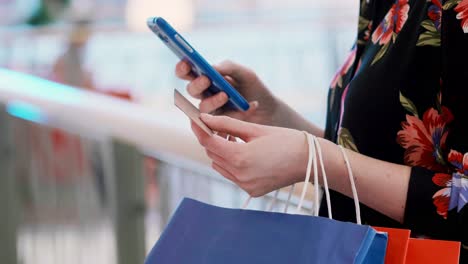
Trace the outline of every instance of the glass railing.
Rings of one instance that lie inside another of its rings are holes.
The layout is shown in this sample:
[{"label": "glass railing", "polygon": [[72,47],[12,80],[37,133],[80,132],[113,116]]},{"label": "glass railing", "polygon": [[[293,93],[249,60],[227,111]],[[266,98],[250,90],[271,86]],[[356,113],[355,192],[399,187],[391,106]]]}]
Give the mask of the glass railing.
[{"label": "glass railing", "polygon": [[[6,28],[0,30],[0,66],[44,78],[38,78],[0,70],[0,160],[0,263],[133,263],[142,263],[144,257],[158,238],[182,198],[189,197],[224,207],[239,208],[247,197],[245,193],[210,169],[209,161],[191,133],[187,119],[173,105],[173,88],[183,91],[186,84],[174,77],[175,56],[150,32],[142,33],[125,31],[121,24],[93,25],[93,33],[81,55],[80,69],[88,73],[94,89],[103,92],[121,92],[131,94],[131,102],[46,81],[57,79],[54,72],[58,59],[67,51],[69,27],[61,25],[40,28]],[[260,7],[250,13],[244,10],[227,14],[211,9],[198,10],[196,28],[183,35],[212,63],[228,59],[244,64],[255,70],[273,92],[310,120],[322,126],[325,122],[327,87],[335,71],[352,45],[356,28],[354,18],[355,10],[337,3],[320,2],[325,6],[314,8],[320,1],[303,1],[309,8],[297,8],[290,12],[279,12],[282,1],[242,1],[247,7],[254,2]],[[272,195],[252,201],[251,208],[265,210],[271,208]],[[288,193],[281,192],[274,207],[278,212],[284,208]],[[209,6],[218,1],[199,1]],[[268,7],[273,4],[277,6],[274,14]],[[309,201],[305,206],[309,211],[313,205]],[[219,14],[223,15],[223,24],[219,24]],[[239,1],[225,1],[237,6]]]},{"label": "glass railing", "polygon": [[[208,160],[190,132],[183,115],[161,115],[144,106],[57,84],[37,78],[0,69],[0,101],[3,105],[0,111],[0,130],[2,134],[0,163],[2,177],[0,178],[2,215],[0,224],[0,242],[6,263],[142,263],[145,255],[158,238],[175,208],[183,197],[191,197],[208,203],[226,207],[239,208],[247,196],[241,190],[210,169]],[[253,201],[251,208],[265,210],[271,207],[272,195]],[[284,208],[287,192],[280,194],[274,208],[279,211]],[[309,201],[306,205],[307,211],[313,207]]]}]

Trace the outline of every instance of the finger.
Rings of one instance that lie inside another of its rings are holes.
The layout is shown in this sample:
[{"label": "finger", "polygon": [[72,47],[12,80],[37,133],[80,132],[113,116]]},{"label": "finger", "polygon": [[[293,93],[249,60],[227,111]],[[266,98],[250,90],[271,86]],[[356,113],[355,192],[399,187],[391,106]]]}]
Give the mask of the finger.
[{"label": "finger", "polygon": [[211,83],[207,76],[202,75],[196,78],[187,85],[187,90],[190,95],[196,98],[202,98],[202,95],[204,91],[210,87]]},{"label": "finger", "polygon": [[226,133],[220,133],[216,132],[217,135],[229,141],[235,142],[239,142],[235,139],[237,138]]},{"label": "finger", "polygon": [[245,69],[241,66],[234,63],[230,61],[223,61],[223,62],[217,65],[213,66],[221,75],[226,76],[231,76],[234,80],[238,81],[242,80],[243,76],[242,73]]},{"label": "finger", "polygon": [[191,70],[193,70],[192,69],[189,63],[185,61],[181,60],[176,66],[175,73],[177,77],[184,80],[191,81],[196,78],[195,77],[195,76]]},{"label": "finger", "polygon": [[253,101],[248,104],[250,105],[248,110],[244,112],[238,111],[233,111],[225,112],[224,115],[229,116],[236,119],[243,120],[247,118],[245,117],[249,117],[255,114],[259,107],[259,102],[257,101]]},{"label": "finger", "polygon": [[220,92],[212,96],[208,97],[204,99],[200,102],[199,107],[200,112],[205,113],[210,113],[220,108],[228,102],[228,97],[226,93],[224,92]]},{"label": "finger", "polygon": [[191,125],[193,131],[201,145],[205,147],[208,150],[217,154],[225,159],[233,156],[240,152],[241,143],[233,142],[227,140],[217,135],[209,135],[200,128],[194,123],[192,121]]},{"label": "finger", "polygon": [[235,139],[237,138],[226,133],[220,133],[216,132],[216,136],[217,135],[229,141],[234,142],[239,142]]},{"label": "finger", "polygon": [[223,167],[227,167],[227,163],[228,164],[224,158],[215,153],[211,151],[206,149],[205,151],[208,157],[214,162],[223,166]]},{"label": "finger", "polygon": [[215,153],[206,149],[205,151],[207,155],[212,161],[216,163],[220,166],[227,170],[233,174],[235,174],[236,171],[239,171],[234,167],[232,166],[231,162],[230,162],[226,159]]},{"label": "finger", "polygon": [[247,142],[256,137],[264,135],[263,126],[255,124],[242,121],[226,116],[215,116],[203,113],[202,113],[200,117],[205,124],[213,130],[219,132],[224,132],[236,137],[240,138]]},{"label": "finger", "polygon": [[223,76],[226,80],[227,81],[234,87],[238,87],[238,82],[237,82],[230,76],[226,75],[224,76]]},{"label": "finger", "polygon": [[237,184],[237,178],[231,173],[227,170],[225,169],[221,166],[214,162],[212,164],[212,168],[226,178],[233,182]]},{"label": "finger", "polygon": [[[191,119],[191,128],[198,140],[199,142],[202,138],[202,136],[204,137],[206,135],[208,137],[212,136],[210,135],[203,130],[200,126],[193,121]],[[217,131],[216,133],[214,130],[212,135],[217,135]]]}]

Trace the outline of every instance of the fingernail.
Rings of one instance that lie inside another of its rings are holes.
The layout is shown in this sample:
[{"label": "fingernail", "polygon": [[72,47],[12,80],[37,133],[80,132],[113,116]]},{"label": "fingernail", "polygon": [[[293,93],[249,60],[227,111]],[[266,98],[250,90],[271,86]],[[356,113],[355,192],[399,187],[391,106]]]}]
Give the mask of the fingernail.
[{"label": "fingernail", "polygon": [[226,93],[222,92],[221,91],[219,98],[219,99],[223,101],[227,99],[228,99],[228,97]]},{"label": "fingernail", "polygon": [[203,85],[207,87],[211,85],[211,82],[209,78],[205,76],[204,75],[203,81]]},{"label": "fingernail", "polygon": [[259,102],[257,101],[253,101],[251,104],[252,107],[257,108],[259,106]]}]

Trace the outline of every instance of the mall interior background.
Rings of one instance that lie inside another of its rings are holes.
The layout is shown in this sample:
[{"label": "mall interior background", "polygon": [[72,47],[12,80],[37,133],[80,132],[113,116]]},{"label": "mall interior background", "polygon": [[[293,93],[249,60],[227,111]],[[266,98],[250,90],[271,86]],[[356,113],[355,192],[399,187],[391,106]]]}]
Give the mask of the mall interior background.
[{"label": "mall interior background", "polygon": [[[215,64],[227,59],[246,65],[255,70],[273,92],[309,119],[323,127],[328,86],[336,70],[353,44],[357,27],[358,1],[342,0],[330,1],[308,0],[127,0],[0,0],[0,68],[14,70],[83,89],[135,104],[152,118],[171,117],[170,122],[180,124],[180,129],[188,130],[187,120],[173,105],[172,95],[175,88],[185,93],[185,83],[175,78],[174,69],[177,59],[146,27],[146,17],[161,16],[170,21],[202,55]],[[16,181],[14,193],[18,223],[15,232],[15,239],[18,263],[125,263],[126,256],[145,254],[157,240],[168,218],[182,197],[189,196],[214,204],[238,208],[246,195],[205,166],[170,158],[162,158],[157,149],[138,149],[141,158],[141,177],[128,177],[119,182],[106,166],[108,148],[120,149],[105,137],[79,133],[72,126],[47,124],[25,120],[17,116],[12,125],[15,132],[14,144],[18,157],[14,167]],[[131,216],[119,216],[118,201],[132,194],[142,203],[131,210],[136,216],[123,224],[119,219]],[[140,233],[125,236],[126,223]],[[254,206],[264,209],[269,202],[261,199]],[[0,214],[7,217],[11,212],[3,209]],[[118,184],[134,189],[129,192]],[[154,130],[154,141],[160,135]],[[101,107],[106,107],[106,101],[102,101]],[[180,141],[173,137],[174,145]],[[52,93],[46,88],[43,93]],[[141,239],[143,244],[133,241]]]}]

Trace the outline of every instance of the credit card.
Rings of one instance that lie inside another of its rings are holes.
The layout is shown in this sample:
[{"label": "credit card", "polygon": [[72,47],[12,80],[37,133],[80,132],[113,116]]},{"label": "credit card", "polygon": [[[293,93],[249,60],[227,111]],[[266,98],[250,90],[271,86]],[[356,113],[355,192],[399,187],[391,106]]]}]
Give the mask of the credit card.
[{"label": "credit card", "polygon": [[177,107],[184,113],[196,124],[204,131],[209,135],[211,136],[213,135],[213,131],[207,126],[203,122],[200,118],[200,111],[186,98],[176,89],[174,91],[174,102]]}]

